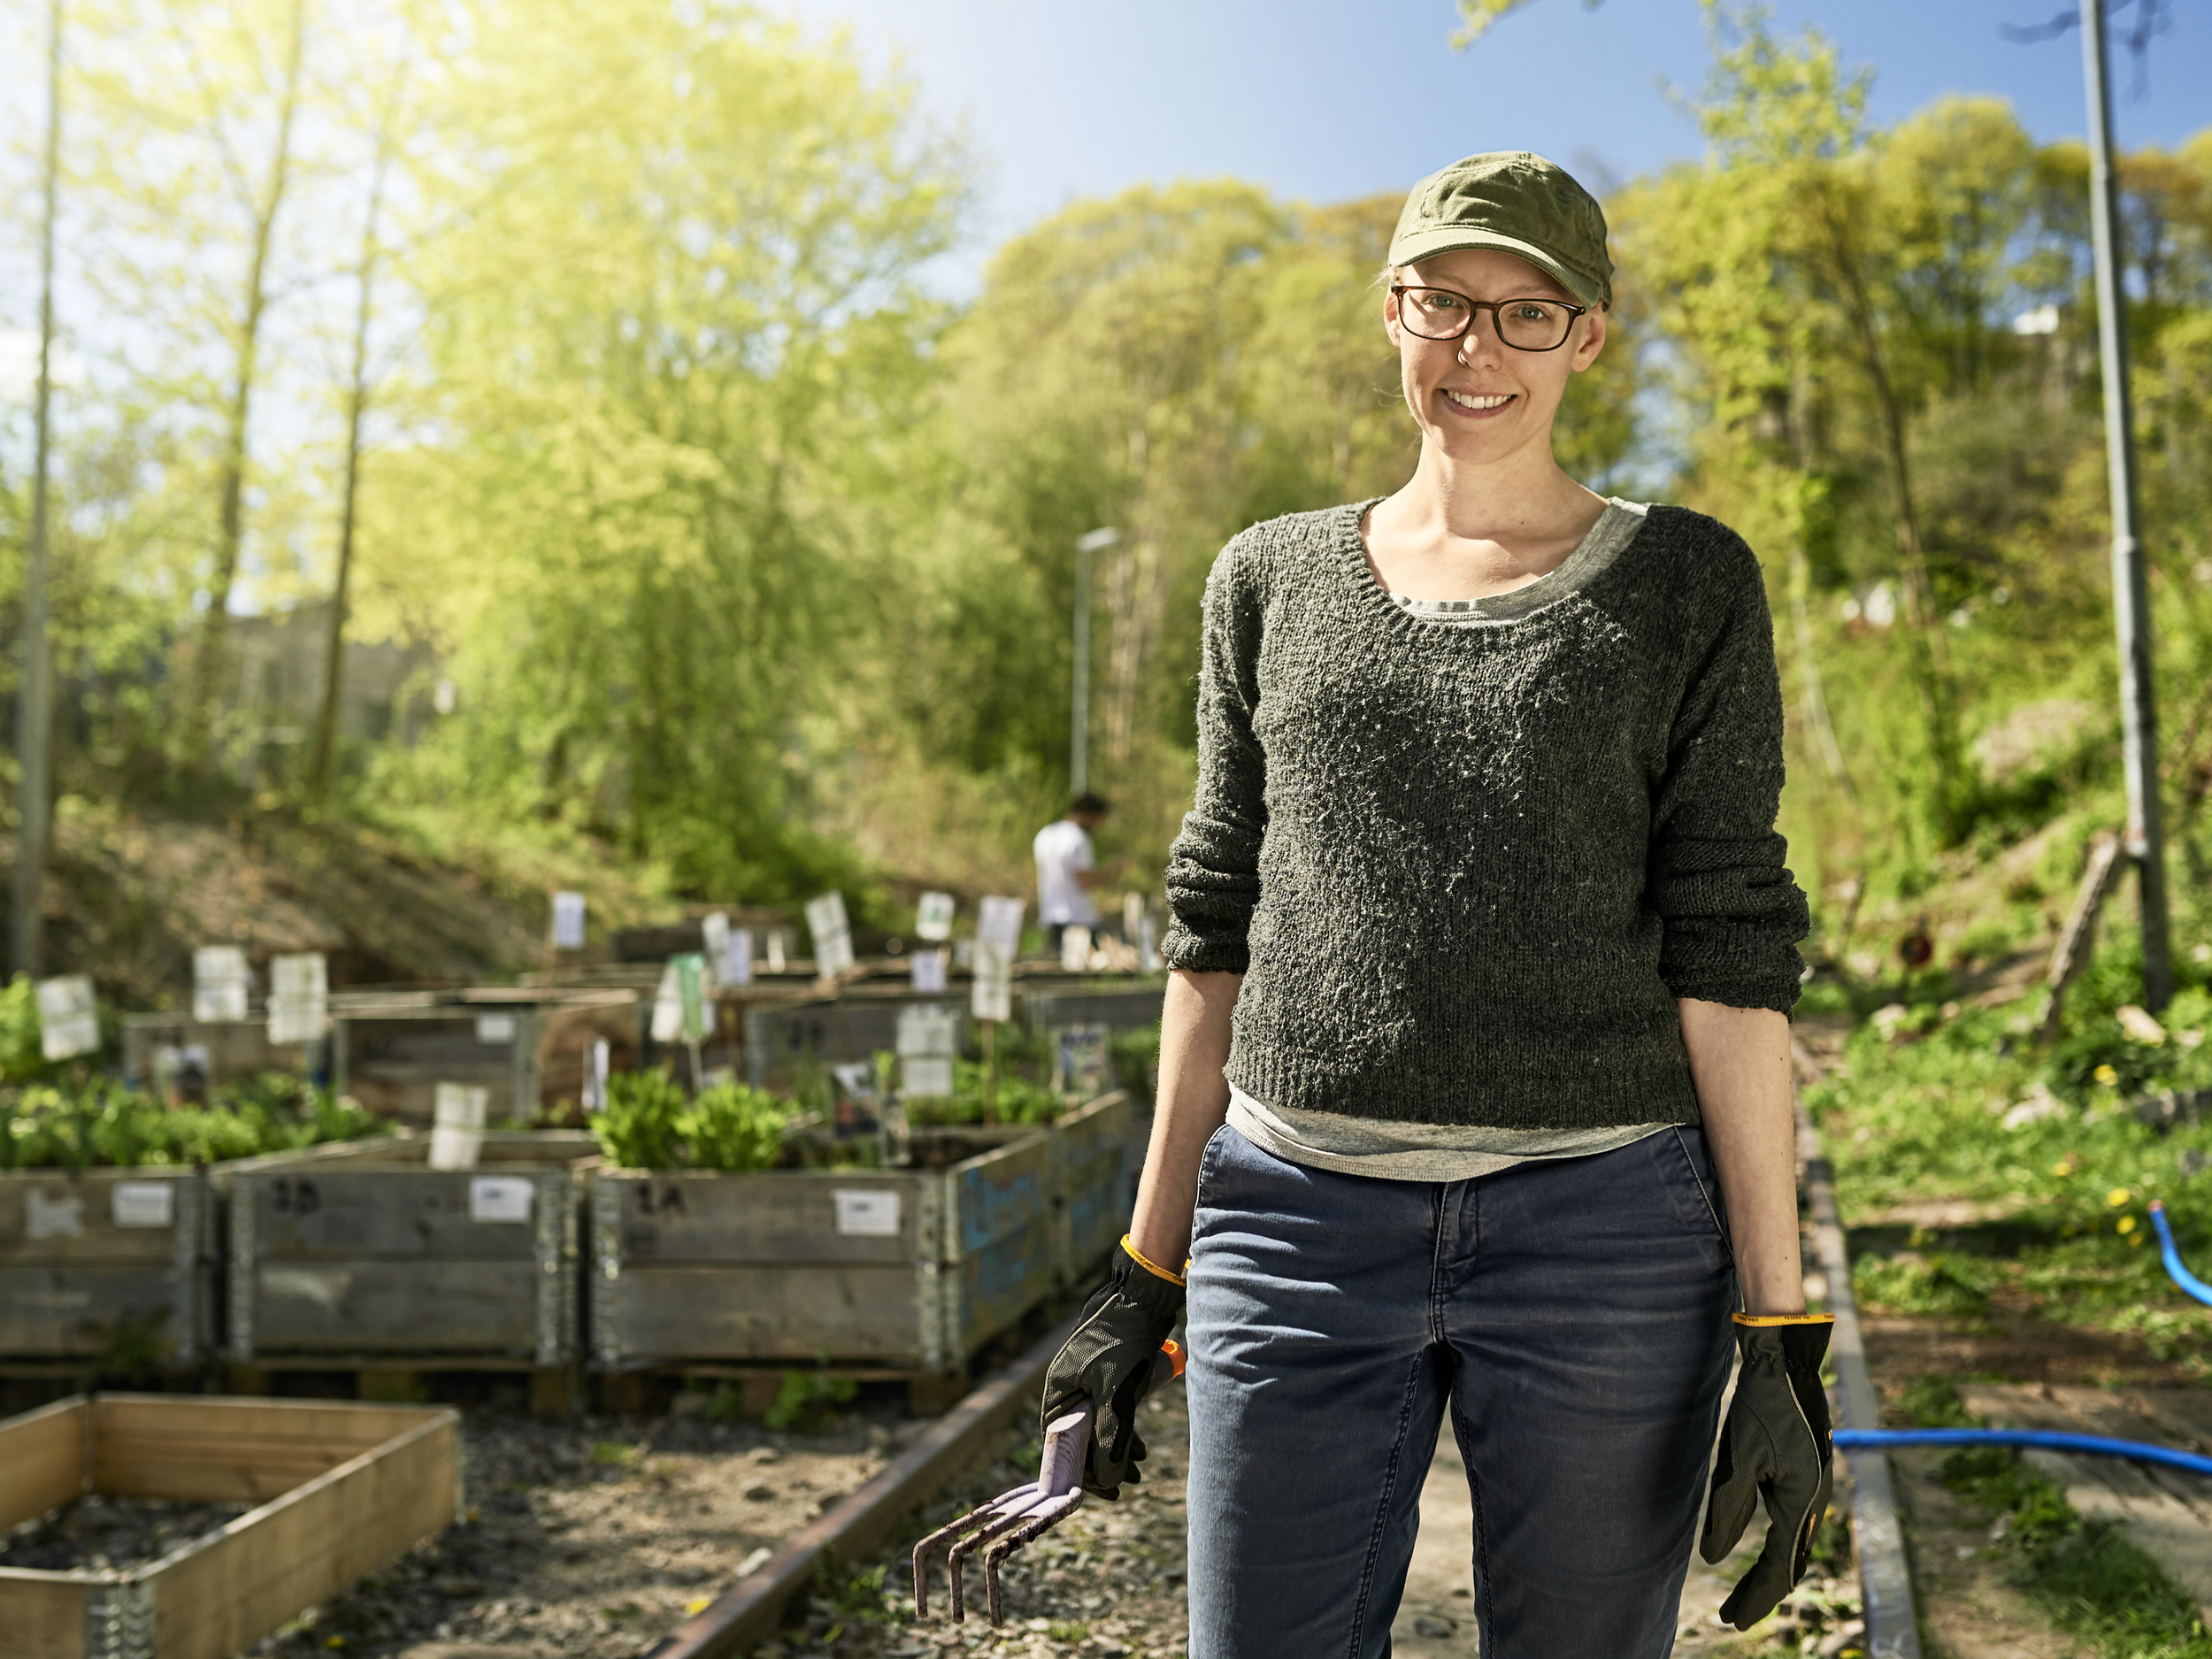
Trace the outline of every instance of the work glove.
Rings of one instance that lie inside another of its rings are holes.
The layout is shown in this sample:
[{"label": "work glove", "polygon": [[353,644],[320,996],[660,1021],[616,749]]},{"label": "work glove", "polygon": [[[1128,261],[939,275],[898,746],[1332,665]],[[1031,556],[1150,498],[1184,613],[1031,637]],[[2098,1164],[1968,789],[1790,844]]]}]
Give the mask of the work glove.
[{"label": "work glove", "polygon": [[1146,1448],[1134,1423],[1137,1406],[1150,1387],[1162,1346],[1182,1315],[1186,1297],[1182,1280],[1141,1260],[1125,1236],[1114,1252],[1107,1280],[1087,1301],[1077,1327],[1047,1369],[1041,1425],[1086,1403],[1095,1406],[1095,1420],[1081,1486],[1084,1491],[1108,1501],[1118,1499],[1122,1483],[1137,1484]]},{"label": "work glove", "polygon": [[1741,1361],[1733,1399],[1723,1429],[1700,1550],[1707,1563],[1718,1563],[1732,1551],[1752,1517],[1755,1502],[1763,1499],[1770,1524],[1763,1551],[1719,1609],[1722,1621],[1746,1631],[1774,1609],[1807,1570],[1814,1535],[1831,1499],[1832,1452],[1828,1407],[1818,1373],[1833,1325],[1832,1314],[1761,1317],[1734,1315]]}]

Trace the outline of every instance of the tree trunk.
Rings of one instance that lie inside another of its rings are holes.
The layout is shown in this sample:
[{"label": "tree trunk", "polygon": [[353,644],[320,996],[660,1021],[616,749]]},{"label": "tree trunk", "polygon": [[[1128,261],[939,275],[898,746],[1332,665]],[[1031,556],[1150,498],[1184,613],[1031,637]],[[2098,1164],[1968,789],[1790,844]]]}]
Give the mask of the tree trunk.
[{"label": "tree trunk", "polygon": [[1955,839],[1961,826],[1960,757],[1954,693],[1948,672],[1947,650],[1928,571],[1913,492],[1901,409],[1890,376],[1864,274],[1836,204],[1823,192],[1821,220],[1832,271],[1844,296],[1876,406],[1886,466],[1892,489],[1914,669],[1921,694],[1938,795],[1937,831],[1946,843]]},{"label": "tree trunk", "polygon": [[309,802],[319,809],[326,802],[334,764],[343,685],[343,644],[348,616],[349,580],[357,524],[357,504],[362,449],[361,430],[368,396],[368,349],[380,203],[390,147],[389,132],[380,134],[357,269],[357,303],[347,411],[347,435],[340,527],[324,669],[322,697],[316,726],[308,790]]},{"label": "tree trunk", "polygon": [[292,129],[300,98],[306,0],[294,0],[276,142],[265,195],[252,204],[254,239],[238,333],[234,386],[226,417],[220,480],[217,557],[189,703],[190,738],[204,758],[211,750],[218,703],[225,678],[227,615],[242,544],[244,474],[247,464],[251,394],[256,376],[258,333],[267,305],[267,269],[274,227],[288,180]]}]

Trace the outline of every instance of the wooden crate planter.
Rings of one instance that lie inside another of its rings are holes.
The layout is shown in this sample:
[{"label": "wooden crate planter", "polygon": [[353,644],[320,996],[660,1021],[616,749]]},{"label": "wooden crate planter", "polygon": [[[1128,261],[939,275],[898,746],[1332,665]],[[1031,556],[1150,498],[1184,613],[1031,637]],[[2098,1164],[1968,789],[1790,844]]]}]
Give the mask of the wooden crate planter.
[{"label": "wooden crate planter", "polygon": [[85,1363],[103,1360],[192,1366],[208,1356],[213,1334],[214,1240],[210,1181],[196,1168],[35,1169],[0,1172],[0,1361]]},{"label": "wooden crate planter", "polygon": [[[448,1172],[427,1168],[429,1137],[399,1137],[262,1157],[228,1170],[226,1357],[235,1364],[282,1370],[288,1363],[447,1362],[457,1366],[499,1361],[543,1369],[568,1366],[577,1358],[578,1189],[573,1171],[595,1150],[589,1136],[573,1131],[487,1133],[478,1169]],[[526,1215],[513,1201],[515,1179],[527,1183]]]},{"label": "wooden crate planter", "polygon": [[429,1124],[433,1119],[436,1086],[442,1082],[485,1087],[489,1094],[488,1110],[494,1120],[531,1115],[539,1101],[539,1012],[532,1007],[480,1007],[447,1002],[421,1005],[411,1000],[379,1002],[364,1000],[334,1016],[332,1025],[333,1087],[380,1116],[405,1123]]},{"label": "wooden crate planter", "polygon": [[1004,1144],[943,1169],[833,1171],[638,1171],[596,1166],[591,1171],[590,1338],[593,1367],[610,1372],[663,1364],[866,1363],[894,1370],[943,1373],[961,1370],[982,1342],[1017,1322],[1050,1292],[1055,1276],[1056,1149],[1043,1131],[1010,1129]]},{"label": "wooden crate planter", "polygon": [[125,1076],[149,1092],[155,1087],[155,1057],[159,1048],[196,1047],[206,1049],[208,1087],[250,1079],[265,1071],[298,1072],[302,1063],[302,1045],[271,1043],[265,1018],[239,1021],[197,1021],[179,1015],[150,1013],[124,1015],[122,1024]]},{"label": "wooden crate planter", "polygon": [[1130,1096],[1118,1090],[1076,1110],[1053,1125],[1057,1156],[1056,1271],[1062,1286],[1085,1285],[1128,1226],[1133,1201],[1129,1141],[1133,1113]]},{"label": "wooden crate planter", "polygon": [[0,1424],[0,1531],[35,1517],[87,1494],[196,1502],[252,1502],[260,1507],[151,1563],[127,1572],[0,1570],[0,1645],[12,1659],[230,1659],[307,1608],[338,1592],[449,1525],[462,1510],[458,1413],[441,1409],[123,1394],[73,1397]]}]

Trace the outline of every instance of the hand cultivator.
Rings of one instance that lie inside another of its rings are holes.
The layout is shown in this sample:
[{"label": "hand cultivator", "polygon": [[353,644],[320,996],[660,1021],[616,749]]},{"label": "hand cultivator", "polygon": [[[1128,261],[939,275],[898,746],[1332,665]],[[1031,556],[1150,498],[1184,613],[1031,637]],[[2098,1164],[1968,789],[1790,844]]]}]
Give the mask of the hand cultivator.
[{"label": "hand cultivator", "polygon": [[[967,1555],[985,1546],[984,1571],[988,1621],[995,1628],[1004,1622],[1000,1572],[1006,1558],[1063,1521],[1084,1502],[1084,1481],[1096,1409],[1086,1399],[1080,1408],[1064,1414],[1047,1425],[1037,1479],[1008,1491],[920,1540],[912,1550],[912,1572],[917,1617],[927,1617],[927,1560],[938,1547],[945,1544],[953,1621],[965,1621],[964,1569]],[[1171,1340],[1163,1345],[1141,1398],[1184,1371],[1185,1355]]]}]

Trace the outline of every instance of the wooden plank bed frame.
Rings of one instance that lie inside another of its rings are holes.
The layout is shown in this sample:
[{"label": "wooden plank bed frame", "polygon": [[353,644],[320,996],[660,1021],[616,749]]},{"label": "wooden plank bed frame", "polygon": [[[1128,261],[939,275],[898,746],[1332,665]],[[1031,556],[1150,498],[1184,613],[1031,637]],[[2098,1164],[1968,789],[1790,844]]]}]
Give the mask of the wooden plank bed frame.
[{"label": "wooden plank bed frame", "polygon": [[101,1393],[74,1396],[0,1423],[0,1532],[88,1494],[203,1502],[252,1502],[259,1507],[128,1573],[0,1569],[0,1632],[13,1659],[229,1659],[314,1603],[347,1586],[449,1525],[461,1514],[459,1416],[452,1409]]}]

